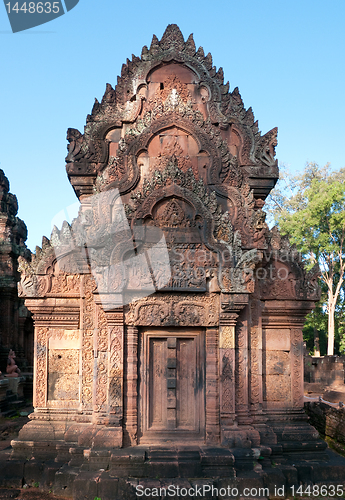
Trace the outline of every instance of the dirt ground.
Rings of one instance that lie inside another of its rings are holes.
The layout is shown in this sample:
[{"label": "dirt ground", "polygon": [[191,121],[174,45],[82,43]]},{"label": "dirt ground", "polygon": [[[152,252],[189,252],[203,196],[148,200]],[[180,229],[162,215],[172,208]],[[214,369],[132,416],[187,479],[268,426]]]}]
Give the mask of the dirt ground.
[{"label": "dirt ground", "polygon": [[22,500],[72,500],[62,497],[58,497],[50,493],[46,493],[38,491],[34,488],[23,489],[12,489],[0,488],[0,500],[7,500],[11,499]]}]

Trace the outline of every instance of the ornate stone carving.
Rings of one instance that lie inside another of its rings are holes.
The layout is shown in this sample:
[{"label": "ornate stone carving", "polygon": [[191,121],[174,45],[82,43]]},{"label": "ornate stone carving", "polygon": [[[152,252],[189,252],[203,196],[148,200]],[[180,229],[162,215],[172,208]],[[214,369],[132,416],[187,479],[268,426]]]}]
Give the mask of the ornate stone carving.
[{"label": "ornate stone carving", "polygon": [[[101,104],[96,100],[92,113],[88,117],[84,136],[74,129],[68,130],[69,149],[67,159],[67,170],[71,181],[78,195],[87,191],[91,194],[100,163],[105,166],[107,159],[102,146],[102,134],[113,127],[122,127],[124,122],[133,124],[130,133],[141,134],[145,128],[150,127],[151,121],[156,120],[167,114],[175,114],[192,121],[202,128],[207,121],[216,133],[216,140],[221,141],[219,130],[230,130],[229,124],[234,124],[241,143],[239,154],[240,165],[256,165],[264,168],[262,172],[251,171],[250,175],[255,178],[269,176],[277,178],[277,168],[274,158],[274,148],[276,144],[276,128],[261,137],[260,133],[251,108],[245,110],[241,97],[237,88],[229,94],[229,83],[224,85],[222,67],[217,71],[212,65],[212,55],[205,55],[201,47],[195,52],[192,36],[185,43],[181,33],[176,25],[169,25],[161,41],[154,37],[150,49],[144,46],[141,58],[135,56],[124,65],[115,90],[108,83]],[[230,166],[232,156],[227,147],[222,147],[217,142],[217,147],[221,147],[221,155],[225,160],[225,169],[219,169],[220,181],[232,182],[228,176],[228,168],[235,174],[234,164]],[[169,50],[164,49],[167,40],[171,41],[177,37],[181,43],[172,45]],[[78,178],[89,174],[90,187],[86,187]],[[159,87],[152,80],[152,74],[160,70]],[[181,67],[188,68],[187,73],[181,75]],[[170,65],[175,65],[177,69],[170,69]],[[247,170],[241,169],[247,176]],[[195,90],[192,96],[192,86]]]},{"label": "ornate stone carving", "polygon": [[156,294],[154,300],[148,297],[138,301],[129,305],[129,309],[126,315],[126,323],[132,325],[155,326],[187,326],[191,325],[196,326],[212,326],[217,324],[218,318],[218,302],[215,294],[205,295],[201,296],[181,294],[174,296],[170,295]]},{"label": "ornate stone carving", "polygon": [[110,352],[109,375],[109,405],[113,412],[116,413],[122,412],[122,389],[123,367],[123,349],[122,344],[123,330],[123,326],[117,326],[112,328],[110,335]]},{"label": "ornate stone carving", "polygon": [[47,400],[47,352],[48,328],[39,328],[36,334],[35,351],[35,355],[36,371],[35,369],[36,376],[36,380],[34,398],[34,405],[37,407],[45,407]]},{"label": "ornate stone carving", "polygon": [[262,295],[268,298],[282,299],[313,300],[319,300],[320,294],[320,289],[317,282],[319,274],[319,270],[318,266],[314,266],[308,273],[304,268],[301,256],[297,251],[295,247],[290,245],[287,237],[281,237],[276,227],[269,232],[269,248],[264,252],[262,268],[257,270],[257,276]]},{"label": "ornate stone carving", "polygon": [[83,334],[82,357],[82,403],[84,408],[90,410],[92,406],[92,400],[93,368],[93,361],[94,357],[93,350],[93,331],[94,325],[95,305],[93,299],[93,292],[95,285],[90,275],[83,278],[84,291],[83,308]]},{"label": "ornate stone carving", "polygon": [[219,416],[219,399],[218,376],[218,349],[217,328],[206,328],[206,392],[207,396],[206,401],[206,444],[217,444],[219,441],[220,427]]},{"label": "ornate stone carving", "polygon": [[126,406],[125,423],[125,427],[128,434],[127,439],[131,445],[137,444],[138,430],[138,394],[137,390],[138,370],[138,328],[131,326],[127,326],[127,345],[128,357],[127,362],[128,364],[126,386],[125,384],[127,402]]},{"label": "ornate stone carving", "polygon": [[[160,41],[155,36],[149,49],[145,47],[140,58],[134,57],[124,65],[115,89],[108,83],[103,99],[95,102],[83,133],[69,128],[67,166],[68,177],[82,202],[77,219],[53,231],[50,240],[45,239],[30,263],[22,259],[20,292],[33,311],[37,332],[37,362],[36,412],[54,421],[61,410],[77,422],[61,438],[77,441],[86,448],[133,446],[159,440],[167,445],[184,436],[209,445],[259,447],[265,443],[264,422],[297,419],[302,397],[300,337],[302,317],[318,295],[316,270],[306,274],[300,258],[276,229],[269,231],[265,221],[264,201],[278,176],[275,152],[277,129],[261,135],[251,109],[245,110],[238,88],[229,93],[229,84],[224,85],[222,68],[215,70],[211,55],[195,47],[192,36],[185,42],[179,28],[170,24]],[[79,331],[77,339],[66,330]],[[82,422],[93,423],[85,431]]]},{"label": "ornate stone carving", "polygon": [[293,328],[291,331],[291,365],[292,371],[291,375],[292,383],[292,398],[293,406],[297,408],[303,408],[304,399],[303,394],[303,387],[304,383],[303,378],[303,338],[301,329],[297,328]]},{"label": "ornate stone carving", "polygon": [[232,353],[230,349],[222,349],[222,357],[221,361],[222,365],[221,375],[222,389],[222,400],[221,413],[226,414],[233,413],[235,409],[235,400],[233,387],[235,374],[234,373],[234,359]]}]

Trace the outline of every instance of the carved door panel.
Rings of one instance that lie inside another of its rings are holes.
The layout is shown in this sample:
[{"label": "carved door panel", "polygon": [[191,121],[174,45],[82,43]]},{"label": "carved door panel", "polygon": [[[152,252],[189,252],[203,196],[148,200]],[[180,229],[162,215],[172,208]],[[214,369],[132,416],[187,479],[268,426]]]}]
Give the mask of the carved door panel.
[{"label": "carved door panel", "polygon": [[142,341],[142,356],[140,414],[141,443],[150,442],[188,439],[188,441],[204,439],[204,400],[203,367],[204,353],[202,339],[202,332],[193,331],[151,331],[143,332]]}]

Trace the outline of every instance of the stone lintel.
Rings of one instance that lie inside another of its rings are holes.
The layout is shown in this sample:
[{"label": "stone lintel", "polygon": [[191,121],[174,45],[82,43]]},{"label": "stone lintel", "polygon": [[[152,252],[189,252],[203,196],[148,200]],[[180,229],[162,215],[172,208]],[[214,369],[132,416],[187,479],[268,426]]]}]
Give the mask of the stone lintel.
[{"label": "stone lintel", "polygon": [[25,304],[29,310],[33,313],[33,317],[35,325],[36,326],[51,328],[58,328],[75,329],[79,328],[80,314],[80,305],[79,298],[69,299],[61,298],[48,298],[46,299],[26,299]]}]

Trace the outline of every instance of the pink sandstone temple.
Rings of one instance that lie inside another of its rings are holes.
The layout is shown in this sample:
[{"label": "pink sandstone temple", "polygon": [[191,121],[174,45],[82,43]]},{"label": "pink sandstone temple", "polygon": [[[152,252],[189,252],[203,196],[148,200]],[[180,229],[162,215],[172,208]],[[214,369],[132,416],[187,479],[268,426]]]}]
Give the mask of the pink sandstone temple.
[{"label": "pink sandstone temple", "polygon": [[239,477],[242,471],[250,471],[259,478],[275,477],[276,485],[310,480],[307,470],[324,471],[325,444],[309,424],[303,409],[303,320],[319,297],[316,271],[305,272],[298,254],[275,228],[269,231],[262,206],[279,177],[276,157],[277,129],[261,134],[251,108],[245,108],[237,87],[231,93],[223,80],[223,70],[214,68],[211,55],[196,47],[192,35],[185,41],[177,25],[169,25],[160,41],[154,35],[150,48],[144,47],[140,58],[135,56],[124,64],[115,89],[108,83],[101,103],[96,100],[83,132],[68,129],[67,176],[81,204],[78,217],[46,237],[30,263],[22,261],[20,295],[33,315],[35,328],[34,413],[13,444],[13,457],[54,458],[58,462],[118,478],[189,477]]}]

